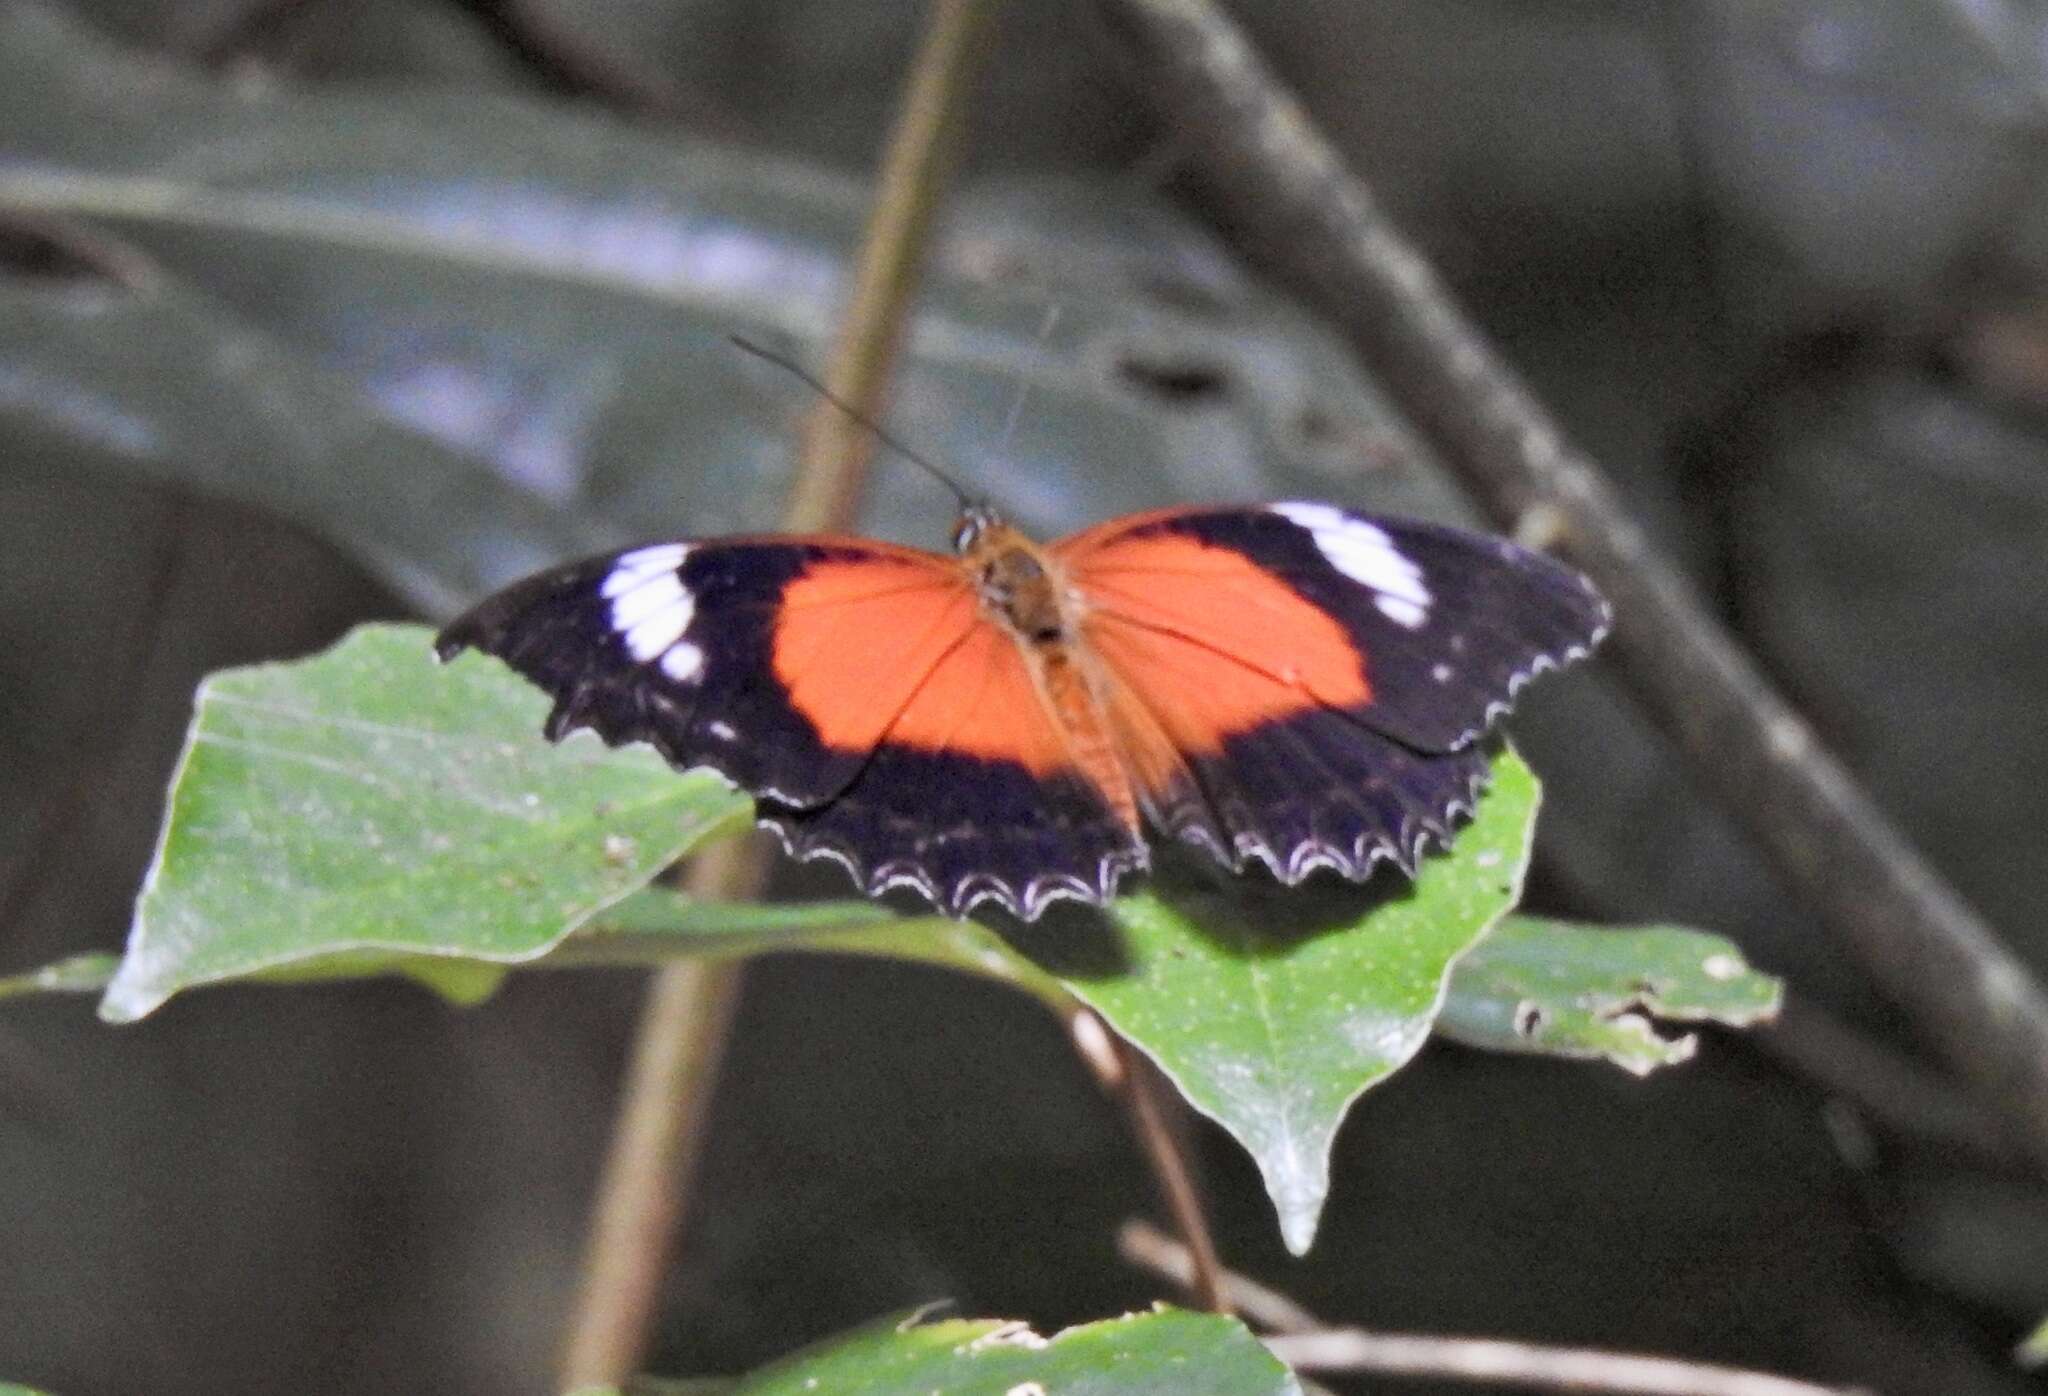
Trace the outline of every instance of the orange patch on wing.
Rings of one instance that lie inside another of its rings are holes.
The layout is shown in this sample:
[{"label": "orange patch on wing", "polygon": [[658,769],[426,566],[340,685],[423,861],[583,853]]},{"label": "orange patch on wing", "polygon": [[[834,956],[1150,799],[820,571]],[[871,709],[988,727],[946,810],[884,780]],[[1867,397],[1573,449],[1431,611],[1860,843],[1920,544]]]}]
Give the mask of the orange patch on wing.
[{"label": "orange patch on wing", "polygon": [[1038,777],[1074,768],[1066,743],[1037,694],[1024,658],[1009,634],[981,616],[966,574],[948,559],[911,557],[900,562],[869,559],[816,564],[785,589],[773,639],[773,668],[793,707],[814,725],[824,743],[842,751],[867,751],[886,740],[924,751],[1017,762]]},{"label": "orange patch on wing", "polygon": [[814,726],[825,745],[850,753],[872,750],[933,668],[976,627],[985,628],[964,575],[941,558],[865,559],[816,563],[785,588],[772,637],[772,670],[792,706]]},{"label": "orange patch on wing", "polygon": [[996,625],[978,619],[972,632],[937,664],[886,736],[888,741],[927,751],[955,753],[984,759],[1016,762],[1037,777],[1075,769],[1067,743],[1038,696],[1024,657],[1013,639]]},{"label": "orange patch on wing", "polygon": [[1370,702],[1371,692],[1361,656],[1340,624],[1254,562],[1236,551],[1171,534],[1122,539],[1090,550],[1074,564],[1073,576],[1091,608],[1083,627],[1091,647],[1153,715],[1176,746],[1191,753],[1214,754],[1228,737],[1318,706],[1355,707]]}]

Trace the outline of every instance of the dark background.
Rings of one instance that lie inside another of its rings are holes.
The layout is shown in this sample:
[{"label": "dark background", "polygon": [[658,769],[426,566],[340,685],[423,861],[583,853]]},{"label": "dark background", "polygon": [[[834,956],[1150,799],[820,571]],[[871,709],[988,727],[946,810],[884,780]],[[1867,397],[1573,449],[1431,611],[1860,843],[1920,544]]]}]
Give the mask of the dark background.
[{"label": "dark background", "polygon": [[[815,347],[834,321],[876,154],[923,8],[900,0],[91,0],[0,4],[0,971],[120,943],[197,679],[215,667],[309,652],[366,617],[435,613],[537,564],[606,542],[761,526],[775,515],[801,390],[722,345],[731,329]],[[1270,0],[1236,7],[1270,57],[1734,627],[1919,842],[2032,963],[2048,969],[2048,305],[2048,12],[2020,1]],[[556,1346],[639,981],[597,973],[523,978],[472,1012],[397,985],[204,992],[117,1031],[75,999],[0,1007],[0,1374],[69,1392],[539,1392]],[[2006,1348],[2048,1308],[2048,1193],[1979,1150],[1877,1122],[1758,1040],[1724,1035],[1657,1079],[1436,1048],[1359,1104],[1339,1143],[1330,1213],[1307,1261],[1286,1259],[1251,1165],[1214,1130],[1200,1148],[1225,1255],[1336,1320],[1664,1350],[1911,1392],[2022,1392]],[[1044,531],[1175,498],[1303,494],[1457,517],[1444,476],[1324,325],[1249,275],[1205,223],[1200,188],[1079,2],[1008,5],[891,421]],[[879,1313],[934,1298],[1051,1327],[1149,1303],[1157,1286],[1115,1261],[1110,1234],[1152,1197],[1127,1136],[1036,1006],[992,987],[909,967],[803,959],[751,973],[655,1368],[732,1372]],[[1515,729],[1550,784],[1535,897],[1556,911],[1686,921],[1722,931],[1858,1032],[1910,1050],[1910,1033],[1785,896],[1600,672],[1544,686]],[[937,545],[947,501],[911,471],[882,467],[869,526]],[[1013,438],[999,438],[1017,384],[1033,391]]]}]

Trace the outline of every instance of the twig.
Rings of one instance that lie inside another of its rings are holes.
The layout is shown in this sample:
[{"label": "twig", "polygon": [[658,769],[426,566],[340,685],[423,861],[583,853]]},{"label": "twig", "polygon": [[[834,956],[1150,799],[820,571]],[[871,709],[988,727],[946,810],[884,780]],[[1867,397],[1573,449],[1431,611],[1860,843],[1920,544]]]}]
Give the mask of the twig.
[{"label": "twig", "polygon": [[1185,1244],[1176,1248],[1184,1258],[1185,1285],[1203,1308],[1219,1313],[1233,1312],[1222,1281],[1224,1272],[1210,1234],[1201,1200],[1178,1137],[1170,1126],[1161,1100],[1162,1088],[1156,1071],[1091,1009],[1080,1007],[1069,1020],[1069,1032],[1078,1052],[1105,1091],[1124,1103]]},{"label": "twig", "polygon": [[[1293,1334],[1325,1331],[1326,1324],[1292,1298],[1233,1271],[1220,1270],[1216,1281],[1231,1311],[1270,1333]],[[1142,1220],[1132,1219],[1120,1226],[1116,1240],[1118,1252],[1127,1263],[1156,1274],[1184,1289],[1193,1289],[1196,1276],[1194,1259],[1188,1248]]]},{"label": "twig", "polygon": [[1757,1029],[1752,1038],[1758,1045],[1827,1090],[1839,1094],[1900,1133],[1963,1148],[1989,1164],[2016,1165],[2024,1158],[2008,1122],[1984,1109],[1974,1097],[1955,1090],[1950,1082],[1907,1056],[1861,1034],[1801,995],[1788,994],[1776,1020]]},{"label": "twig", "polygon": [[[740,984],[738,964],[681,961],[651,975],[591,1220],[577,1302],[562,1360],[560,1389],[614,1384],[638,1371],[660,1294],[661,1282],[680,1230]],[[760,876],[760,862],[746,838],[712,845],[694,859],[688,872],[691,889],[746,897]]]},{"label": "twig", "polygon": [[[924,51],[911,78],[880,173],[880,189],[852,294],[824,379],[831,392],[872,420],[879,420],[923,258],[915,254],[925,247],[944,181],[943,173],[957,154],[970,75],[982,52],[994,0],[934,0]],[[843,527],[852,518],[874,446],[872,436],[851,414],[820,401],[808,416],[800,453],[805,462],[828,460],[838,463],[834,471],[806,471],[797,481],[790,507],[793,528]]]},{"label": "twig", "polygon": [[1204,169],[1267,263],[1313,289],[1495,517],[1517,533],[1554,539],[1609,595],[1619,616],[1611,657],[1699,776],[1743,820],[1792,887],[1954,1072],[2011,1119],[2035,1166],[2048,1171],[2048,996],[1989,928],[1892,825],[1703,607],[1681,575],[1655,551],[1594,462],[1572,444],[1454,303],[1429,265],[1391,225],[1364,186],[1212,0],[1096,0],[1103,17],[1143,59],[1144,85],[1177,129],[1189,132]]},{"label": "twig", "polygon": [[1519,1387],[1620,1396],[1850,1396],[1862,1389],[1824,1386],[1770,1374],[1656,1356],[1550,1347],[1503,1340],[1383,1333],[1347,1328],[1269,1338],[1266,1346],[1292,1368],[1325,1372],[1362,1372],[1442,1380],[1506,1382]]},{"label": "twig", "polygon": [[581,25],[556,6],[527,0],[465,0],[466,5],[499,42],[556,89],[572,96],[596,98],[615,110],[634,116],[688,124],[695,133],[728,140],[744,134],[744,126],[729,109],[692,88],[674,82],[656,67],[638,65],[621,59],[600,43],[592,42]]},{"label": "twig", "polygon": [[[642,1019],[592,1225],[584,1273],[561,1372],[563,1389],[617,1383],[637,1371],[652,1323],[659,1283],[679,1235],[683,1206],[740,981],[740,966],[681,963],[656,972]],[[911,301],[930,223],[993,0],[936,0],[885,160],[852,305],[827,381],[863,411],[876,406]],[[863,476],[866,439],[852,434],[834,439],[815,427],[806,436],[783,522],[794,531],[850,527]],[[759,844],[748,839],[707,850],[691,867],[691,892],[708,898],[734,900],[757,895],[767,867]]]},{"label": "twig", "polygon": [[1987,5],[1959,0],[1940,0],[1931,8],[1945,18],[1999,77],[2024,87],[2036,121],[2048,115],[2048,86],[2033,69],[2037,61],[2026,17],[2010,4]]},{"label": "twig", "polygon": [[[1505,1382],[1521,1387],[1640,1396],[1848,1396],[1856,1389],[1828,1387],[1757,1372],[1661,1357],[1564,1348],[1501,1340],[1380,1333],[1351,1328],[1330,1329],[1290,1297],[1227,1270],[1221,1276],[1224,1292],[1239,1313],[1271,1333],[1266,1346],[1291,1367],[1305,1370],[1359,1372],[1444,1380]],[[1140,1221],[1130,1221],[1119,1230],[1118,1251],[1129,1263],[1185,1285],[1193,1270],[1187,1249]]]}]

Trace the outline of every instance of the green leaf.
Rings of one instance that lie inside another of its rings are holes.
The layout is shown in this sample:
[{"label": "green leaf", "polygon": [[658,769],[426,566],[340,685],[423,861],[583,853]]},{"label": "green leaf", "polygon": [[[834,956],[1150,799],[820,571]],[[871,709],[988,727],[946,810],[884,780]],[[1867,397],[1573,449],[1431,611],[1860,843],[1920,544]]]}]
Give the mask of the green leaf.
[{"label": "green leaf", "polygon": [[304,979],[402,972],[464,1002],[489,994],[508,964],[536,959],[608,907],[604,925],[549,962],[562,965],[685,953],[737,956],[784,948],[888,955],[942,964],[1005,980],[1066,1011],[1075,995],[1092,1005],[1254,1155],[1293,1250],[1309,1247],[1327,1193],[1330,1143],[1353,1099],[1407,1061],[1431,1032],[1452,963],[1515,901],[1526,862],[1538,786],[1521,759],[1504,750],[1487,794],[1451,852],[1430,857],[1413,885],[1385,876],[1366,888],[1278,889],[1239,882],[1206,892],[1179,891],[1170,875],[1081,923],[1106,953],[1077,963],[1071,922],[1050,921],[1003,938],[981,924],[897,918],[873,904],[747,908],[697,906],[662,892],[626,899],[703,837],[747,818],[749,802],[712,775],[678,775],[647,748],[606,749],[587,735],[553,747],[536,739],[546,700],[498,664],[472,656],[437,670],[422,628],[366,627],[320,658],[218,674],[205,684],[125,958],[101,1005],[103,1017],[129,1022],[185,987],[232,978]]},{"label": "green leaf", "polygon": [[1065,975],[1065,982],[1162,1068],[1194,1106],[1223,1125],[1255,1158],[1278,1212],[1283,1238],[1296,1255],[1309,1249],[1328,1189],[1330,1144],[1351,1102],[1419,1051],[1442,1005],[1450,967],[1517,899],[1526,866],[1538,799],[1538,781],[1517,755],[1505,748],[1495,763],[1491,787],[1450,852],[1427,858],[1412,886],[1388,875],[1334,897],[1304,887],[1259,895],[1175,896],[1155,890],[1119,899],[1108,911],[1123,934],[1126,963],[1115,970]]},{"label": "green leaf", "polygon": [[2015,1360],[2023,1367],[2034,1370],[2048,1365],[2048,1319],[2044,1319],[2042,1323],[2025,1338],[2015,1349]]},{"label": "green leaf", "polygon": [[74,956],[15,976],[0,978],[0,999],[40,992],[80,993],[102,991],[111,980],[119,964],[117,957],[96,953],[88,953]]},{"label": "green leaf", "polygon": [[879,902],[850,900],[796,904],[739,904],[695,901],[665,889],[650,889],[620,902],[534,967],[659,963],[680,956],[721,959],[794,951],[876,956],[930,964],[995,979],[1034,995],[1062,1014],[1076,1006],[1058,979],[1017,952],[995,931],[980,923],[933,916],[903,918]]},{"label": "green leaf", "polygon": [[1457,967],[1439,1029],[1449,1038],[1474,1047],[1610,1061],[1638,1075],[1689,1059],[1697,1048],[1695,1034],[1668,1036],[1658,1031],[1658,1022],[1715,1022],[1740,1027],[1775,1016],[1782,998],[1782,983],[1749,967],[1736,946],[1722,937],[1677,927],[1608,928],[1511,915]]},{"label": "green leaf", "polygon": [[553,747],[537,739],[547,700],[499,664],[472,656],[437,670],[424,628],[368,625],[315,659],[223,672],[203,683],[155,860],[145,881],[123,962],[100,1007],[110,1021],[133,1021],[188,986],[268,972],[307,977],[396,969],[470,996],[484,987],[474,968],[419,957],[459,957],[502,964],[539,956],[576,926],[630,893],[695,844],[746,819],[751,804],[710,773],[680,776],[648,748],[608,749],[587,734]]},{"label": "green leaf", "polygon": [[738,1380],[729,1389],[733,1396],[804,1396],[827,1391],[838,1396],[892,1396],[943,1392],[950,1396],[1013,1396],[1034,1391],[1069,1396],[1300,1396],[1298,1381],[1235,1319],[1163,1308],[1071,1328],[1044,1339],[1019,1322],[950,1319],[918,1324],[913,1320],[878,1324],[832,1340]]}]

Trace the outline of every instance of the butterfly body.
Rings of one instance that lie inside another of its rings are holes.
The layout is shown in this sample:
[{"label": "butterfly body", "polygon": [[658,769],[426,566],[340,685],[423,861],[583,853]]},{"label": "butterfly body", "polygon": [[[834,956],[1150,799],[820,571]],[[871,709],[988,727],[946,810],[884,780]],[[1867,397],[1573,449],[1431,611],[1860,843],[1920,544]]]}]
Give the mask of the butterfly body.
[{"label": "butterfly body", "polygon": [[869,892],[910,885],[954,915],[991,900],[1030,919],[1055,899],[1106,900],[1124,874],[1148,866],[1147,825],[1237,868],[1256,860],[1290,883],[1323,866],[1360,879],[1385,858],[1411,871],[1426,838],[1444,842],[1485,775],[1479,739],[1529,675],[1588,652],[1607,626],[1606,605],[1575,572],[1495,538],[1305,504],[1164,510],[1110,521],[1046,546],[979,506],[963,514],[950,555],[839,536],[763,536],[652,545],[542,573],[488,599],[440,636],[443,656],[472,646],[500,656],[555,697],[548,736],[588,726],[609,742],[649,741],[679,767],[711,766],[757,798],[757,813],[795,855],[840,861]]}]

